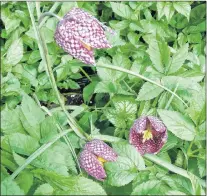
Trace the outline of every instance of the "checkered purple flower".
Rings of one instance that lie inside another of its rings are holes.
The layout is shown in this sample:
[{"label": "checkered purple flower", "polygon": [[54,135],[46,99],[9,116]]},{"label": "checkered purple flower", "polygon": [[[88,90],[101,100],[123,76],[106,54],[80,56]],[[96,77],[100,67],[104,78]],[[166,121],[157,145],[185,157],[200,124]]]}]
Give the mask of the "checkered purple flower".
[{"label": "checkered purple flower", "polygon": [[143,116],[136,120],[130,130],[129,141],[133,146],[135,146],[138,151],[141,154],[149,153],[154,154],[158,153],[167,140],[167,130],[165,126],[162,121],[155,117],[151,116]]},{"label": "checkered purple flower", "polygon": [[100,22],[98,20],[88,13],[79,8],[74,8],[67,13],[59,23],[56,30],[55,35],[55,39],[58,45],[71,55],[76,58],[87,64],[95,64],[93,48],[101,49],[102,48],[110,48],[111,46],[107,40],[105,34],[105,29],[111,33],[113,32],[111,30]]},{"label": "checkered purple flower", "polygon": [[116,161],[118,155],[116,154],[112,148],[102,141],[100,140],[95,139],[85,144],[84,149],[80,154],[79,159],[80,165],[88,174],[92,176],[98,180],[102,181],[106,178],[106,174],[103,165],[103,163],[109,161]]}]

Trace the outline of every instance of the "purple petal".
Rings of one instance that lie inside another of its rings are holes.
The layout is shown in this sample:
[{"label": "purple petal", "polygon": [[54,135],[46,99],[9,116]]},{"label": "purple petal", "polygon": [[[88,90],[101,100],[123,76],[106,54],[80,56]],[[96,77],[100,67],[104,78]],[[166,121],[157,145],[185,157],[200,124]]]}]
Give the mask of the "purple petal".
[{"label": "purple petal", "polygon": [[[134,125],[131,127],[130,131],[129,140],[130,144],[134,145],[136,148],[142,155],[146,153],[154,153],[152,154],[158,153],[167,140],[167,131],[164,124],[158,118],[151,116],[147,116],[149,117],[142,117],[135,121]],[[143,131],[145,131],[147,127],[148,126],[147,123],[149,123],[149,127],[147,128],[152,128],[148,131],[150,131],[152,135],[152,138],[147,140],[143,140]]]},{"label": "purple petal", "polygon": [[165,132],[166,130],[166,128],[162,121],[156,117],[152,116],[149,116],[147,117],[150,122],[150,123],[152,127],[153,128],[158,132]]},{"label": "purple petal", "polygon": [[132,127],[133,127],[133,129],[137,132],[144,132],[142,131],[146,130],[147,117],[145,116],[141,117],[139,119],[135,120],[135,121]]},{"label": "purple petal", "polygon": [[85,149],[89,151],[97,156],[101,157],[108,161],[116,161],[118,155],[115,152],[112,148],[102,141],[97,139],[91,141],[87,143],[86,142],[84,149]]},{"label": "purple petal", "polygon": [[83,168],[88,174],[92,176],[98,180],[102,181],[106,178],[106,174],[104,169],[100,162],[96,159],[98,158],[90,152],[86,150],[83,150],[80,154],[79,160],[81,168]]}]

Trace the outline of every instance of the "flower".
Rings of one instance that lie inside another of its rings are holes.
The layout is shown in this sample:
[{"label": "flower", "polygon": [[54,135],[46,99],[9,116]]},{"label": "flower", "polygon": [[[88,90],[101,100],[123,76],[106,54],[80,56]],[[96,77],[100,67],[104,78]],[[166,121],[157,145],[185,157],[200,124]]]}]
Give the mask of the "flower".
[{"label": "flower", "polygon": [[113,32],[111,30],[100,22],[90,14],[79,8],[74,8],[68,12],[58,24],[55,34],[55,39],[58,45],[71,55],[76,58],[87,64],[95,64],[93,48],[98,48],[96,49],[105,48],[110,48],[111,46],[107,40],[105,34],[105,29],[111,33]]},{"label": "flower", "polygon": [[84,149],[80,154],[79,159],[80,165],[88,174],[92,176],[98,180],[102,181],[106,178],[106,174],[104,169],[103,164],[108,161],[116,161],[117,157],[117,155],[112,148],[102,141],[97,139],[95,139],[85,144]]},{"label": "flower", "polygon": [[156,117],[150,116],[143,116],[136,120],[130,130],[129,140],[130,144],[131,144],[136,147],[137,151],[141,153],[139,154],[151,153],[155,154],[158,153],[167,140],[167,130],[163,122]]}]

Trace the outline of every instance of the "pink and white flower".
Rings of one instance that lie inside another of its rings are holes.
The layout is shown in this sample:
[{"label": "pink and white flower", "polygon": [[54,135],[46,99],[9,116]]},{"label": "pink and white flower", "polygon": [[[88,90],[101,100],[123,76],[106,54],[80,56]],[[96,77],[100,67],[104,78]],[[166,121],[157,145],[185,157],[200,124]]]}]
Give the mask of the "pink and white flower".
[{"label": "pink and white flower", "polygon": [[156,117],[152,116],[143,116],[135,121],[133,125],[130,130],[129,140],[130,144],[131,144],[136,147],[137,151],[141,154],[149,153],[154,154],[158,153],[167,140],[167,130],[163,122]]},{"label": "pink and white flower", "polygon": [[56,29],[55,35],[55,39],[58,45],[71,55],[76,58],[87,64],[91,64],[94,65],[95,63],[93,48],[101,49],[102,48],[110,48],[111,46],[107,40],[105,34],[105,30],[112,31],[100,22],[94,17],[80,8],[74,8],[67,13],[59,23]]},{"label": "pink and white flower", "polygon": [[116,154],[112,148],[102,141],[100,140],[95,139],[85,144],[84,149],[80,154],[79,159],[80,165],[88,174],[92,176],[98,180],[102,181],[107,177],[104,168],[103,163],[105,162],[112,161],[116,161],[118,155]]}]

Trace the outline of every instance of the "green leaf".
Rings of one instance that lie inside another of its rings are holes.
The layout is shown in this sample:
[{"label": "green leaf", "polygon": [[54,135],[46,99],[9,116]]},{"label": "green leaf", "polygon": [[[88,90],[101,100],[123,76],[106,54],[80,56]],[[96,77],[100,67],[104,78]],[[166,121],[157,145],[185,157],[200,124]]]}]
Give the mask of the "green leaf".
[{"label": "green leaf", "polygon": [[139,101],[148,100],[152,99],[156,97],[165,90],[161,88],[154,84],[152,84],[149,82],[145,82],[143,86],[141,88],[138,95],[137,100]]},{"label": "green leaf", "polygon": [[136,186],[133,191],[131,195],[164,195],[171,189],[168,186],[161,181],[157,180],[150,180],[146,182],[144,182]]},{"label": "green leaf", "polygon": [[183,15],[187,17],[188,21],[190,16],[191,7],[189,3],[190,2],[173,2],[173,6],[176,10],[178,12]]},{"label": "green leaf", "polygon": [[45,143],[49,141],[55,136],[57,135],[58,131],[56,124],[56,120],[54,116],[48,116],[41,124],[41,140],[39,140],[43,143]]},{"label": "green leaf", "polygon": [[14,110],[10,110],[7,108],[6,108],[2,111],[1,112],[1,129],[4,133],[5,134],[9,134],[18,132],[21,133],[25,133],[24,129],[21,123],[18,111],[16,109]]},{"label": "green leaf", "polygon": [[5,179],[1,184],[1,195],[24,195],[24,193],[19,187],[16,182],[13,181],[9,179]]},{"label": "green leaf", "polygon": [[130,19],[132,15],[132,11],[130,7],[129,6],[122,3],[118,3],[110,2],[111,7],[113,11],[114,12],[118,15],[124,18],[129,19]]},{"label": "green leaf", "polygon": [[34,195],[53,195],[54,188],[53,190],[53,188],[50,184],[46,183],[41,185],[35,190]]},{"label": "green leaf", "polygon": [[[70,172],[77,173],[76,166],[74,160],[70,151],[70,149],[65,143],[61,142],[56,142],[56,143],[46,150],[39,156],[33,161],[33,165],[37,167],[42,168],[49,171],[53,171],[59,174],[66,176],[68,175],[68,169]],[[56,157],[55,159],[53,158]]]},{"label": "green leaf", "polygon": [[182,139],[187,141],[191,141],[194,139],[195,135],[195,127],[192,121],[187,117],[178,112],[174,111],[163,110],[157,109],[158,113],[164,123],[170,131],[178,137]]},{"label": "green leaf", "polygon": [[206,161],[203,159],[197,158],[197,163],[200,177],[203,178],[205,175],[206,177]]},{"label": "green leaf", "polygon": [[46,171],[44,170],[39,169],[34,171],[34,173],[38,175],[40,179],[42,179],[47,182],[55,189],[56,189],[56,194],[54,192],[54,195],[99,195],[106,195],[106,194],[103,188],[98,183],[84,177],[76,176],[65,176],[59,175],[53,172]]},{"label": "green leaf", "polygon": [[92,81],[89,85],[85,86],[83,90],[83,98],[85,103],[87,104],[90,102],[90,98],[91,99],[94,92],[96,86],[98,82],[96,81]]},{"label": "green leaf", "polygon": [[39,50],[35,50],[34,52],[33,50],[29,57],[27,62],[29,63],[27,64],[33,64],[39,61],[41,58]]},{"label": "green leaf", "polygon": [[136,166],[138,170],[144,170],[145,168],[145,164],[144,160],[140,154],[136,149],[134,146],[121,142],[113,144],[113,148],[118,154],[119,155],[125,157],[127,157],[134,165],[135,166]]},{"label": "green leaf", "polygon": [[205,191],[203,190],[198,178],[198,177],[191,173],[189,173],[190,178],[193,189],[193,195],[205,195]]},{"label": "green leaf", "polygon": [[137,110],[137,106],[133,99],[124,97],[123,97],[118,96],[114,98],[113,101],[115,108],[108,108],[108,109],[104,111],[104,113],[107,117],[109,121],[119,128],[126,128],[129,123],[130,127],[132,123],[135,118],[135,115]]},{"label": "green leaf", "polygon": [[23,56],[23,44],[22,39],[20,39],[13,41],[13,42],[9,48],[7,52],[6,61],[7,64],[16,65],[18,63],[19,63]]},{"label": "green leaf", "polygon": [[164,67],[167,67],[169,62],[170,55],[170,51],[168,46],[166,42],[164,42],[157,34],[157,39],[151,39],[150,44],[149,42],[149,47],[147,51],[147,52],[149,55],[155,69],[162,73],[164,72]]},{"label": "green leaf", "polygon": [[30,136],[24,134],[18,133],[14,133],[10,135],[9,136],[9,142],[12,149],[13,150],[17,153],[29,156],[32,153],[37,149],[39,148],[39,144],[38,141]]},{"label": "green leaf", "polygon": [[105,163],[105,169],[107,173],[107,181],[110,185],[115,186],[123,186],[129,183],[135,178],[137,174],[137,170],[136,170],[134,165],[132,161],[129,159],[128,158],[119,156],[116,162],[109,162]]},{"label": "green leaf", "polygon": [[169,22],[170,20],[171,19],[173,15],[175,10],[174,11],[173,4],[170,2],[157,2],[158,19],[159,20],[161,19],[164,14]]},{"label": "green leaf", "polygon": [[23,97],[21,105],[21,109],[23,113],[23,114],[30,125],[33,126],[42,122],[43,121],[45,117],[44,113],[31,97],[26,94],[24,94]]},{"label": "green leaf", "polygon": [[183,65],[183,64],[187,58],[188,52],[188,46],[190,45],[186,44],[184,45],[175,53],[171,59],[170,66],[168,72],[170,74],[174,73],[180,69]]},{"label": "green leaf", "polygon": [[33,177],[32,173],[31,173],[27,171],[22,171],[17,177],[16,179],[15,179],[20,188],[24,191],[24,192],[26,195],[33,184]]}]

